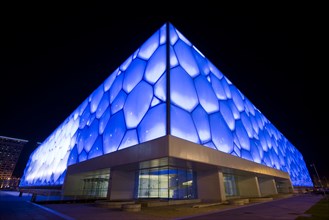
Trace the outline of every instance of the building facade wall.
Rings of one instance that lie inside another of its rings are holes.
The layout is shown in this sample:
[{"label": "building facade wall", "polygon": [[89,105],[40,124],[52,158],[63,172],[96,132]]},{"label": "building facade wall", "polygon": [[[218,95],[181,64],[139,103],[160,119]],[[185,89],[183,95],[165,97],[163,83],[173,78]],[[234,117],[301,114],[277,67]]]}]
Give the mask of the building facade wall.
[{"label": "building facade wall", "polygon": [[[68,166],[81,163],[139,145],[169,135],[188,141],[207,150],[203,151],[190,145],[191,149],[182,151],[179,145],[169,144],[169,157],[181,158],[185,156],[187,160],[206,161],[225,167],[239,170],[239,166],[232,162],[242,158],[246,166],[243,170],[254,172],[254,162],[260,164],[261,169],[258,173],[272,173],[274,169],[281,173],[288,172],[294,186],[309,186],[313,185],[301,153],[275,127],[233,84],[227,77],[172,25],[168,23],[161,27],[96,89],[31,155],[25,170],[20,186],[39,186],[62,185],[65,180]],[[222,154],[204,155],[197,151],[205,152],[209,149]],[[221,159],[223,154],[228,154],[232,156],[229,160]],[[153,145],[148,149],[144,149],[147,154],[155,149]],[[121,158],[117,158],[112,160],[126,162]],[[157,147],[160,155],[163,150]],[[113,162],[104,162],[108,165]]]}]

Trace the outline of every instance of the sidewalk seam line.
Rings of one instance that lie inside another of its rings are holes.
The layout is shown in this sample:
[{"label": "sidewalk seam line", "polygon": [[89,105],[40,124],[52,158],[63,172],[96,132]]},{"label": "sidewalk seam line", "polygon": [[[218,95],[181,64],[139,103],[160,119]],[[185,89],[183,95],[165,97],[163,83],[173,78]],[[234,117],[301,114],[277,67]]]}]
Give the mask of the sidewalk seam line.
[{"label": "sidewalk seam line", "polygon": [[69,220],[74,220],[74,218],[68,216],[63,214],[51,209],[38,204],[34,203],[30,201],[25,201],[27,202],[34,205],[47,211],[58,216],[59,216],[64,219]]}]

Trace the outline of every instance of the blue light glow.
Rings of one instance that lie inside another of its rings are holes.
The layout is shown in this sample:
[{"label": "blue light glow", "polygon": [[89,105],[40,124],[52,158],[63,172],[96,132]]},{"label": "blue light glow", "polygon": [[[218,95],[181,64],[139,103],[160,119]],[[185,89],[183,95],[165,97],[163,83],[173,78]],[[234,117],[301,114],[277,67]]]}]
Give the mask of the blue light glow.
[{"label": "blue light glow", "polygon": [[[193,44],[171,25],[169,27],[169,39],[166,39],[166,25],[164,25],[157,31],[99,86],[31,155],[25,169],[20,186],[60,185],[64,182],[67,166],[151,140],[167,135],[166,130],[167,89],[170,91],[171,135],[220,151],[280,170],[288,172],[294,186],[313,186],[311,179],[301,154],[232,83],[229,79],[206,58]],[[166,87],[167,69],[170,69],[170,88]],[[169,67],[167,67],[167,56],[166,43],[170,43],[169,48]]]}]

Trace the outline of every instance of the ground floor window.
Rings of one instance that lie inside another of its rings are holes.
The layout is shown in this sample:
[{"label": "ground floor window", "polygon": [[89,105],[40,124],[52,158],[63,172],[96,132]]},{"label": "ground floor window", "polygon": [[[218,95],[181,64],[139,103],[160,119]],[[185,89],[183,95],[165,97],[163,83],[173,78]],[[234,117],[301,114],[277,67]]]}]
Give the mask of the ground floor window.
[{"label": "ground floor window", "polygon": [[238,192],[237,188],[236,177],[234,175],[228,174],[224,174],[224,181],[225,193],[227,197],[234,196],[238,196]]},{"label": "ground floor window", "polygon": [[107,195],[109,179],[108,175],[107,177],[91,177],[83,179],[83,190],[82,194],[85,196],[92,197],[100,198],[101,197],[106,197]]},{"label": "ground floor window", "polygon": [[192,199],[197,198],[196,191],[196,177],[195,173],[190,169],[184,169],[166,166],[167,167],[148,168],[150,169],[142,169],[138,171],[137,188],[137,198],[157,198],[180,199]]}]

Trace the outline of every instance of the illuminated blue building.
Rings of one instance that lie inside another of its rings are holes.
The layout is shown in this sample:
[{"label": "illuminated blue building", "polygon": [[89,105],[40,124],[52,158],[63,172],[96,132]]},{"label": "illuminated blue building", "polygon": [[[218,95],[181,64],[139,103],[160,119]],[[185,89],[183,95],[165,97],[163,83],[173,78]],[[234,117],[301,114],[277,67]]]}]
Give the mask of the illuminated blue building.
[{"label": "illuminated blue building", "polygon": [[90,195],[107,197],[111,199],[158,198],[180,199],[185,198],[199,198],[209,200],[223,200],[231,196],[260,196],[282,192],[291,192],[294,186],[313,186],[312,182],[302,155],[250,101],[199,50],[172,25],[168,22],[157,31],[104,81],[31,155],[25,169],[21,182],[20,187],[61,187],[65,195]]}]

